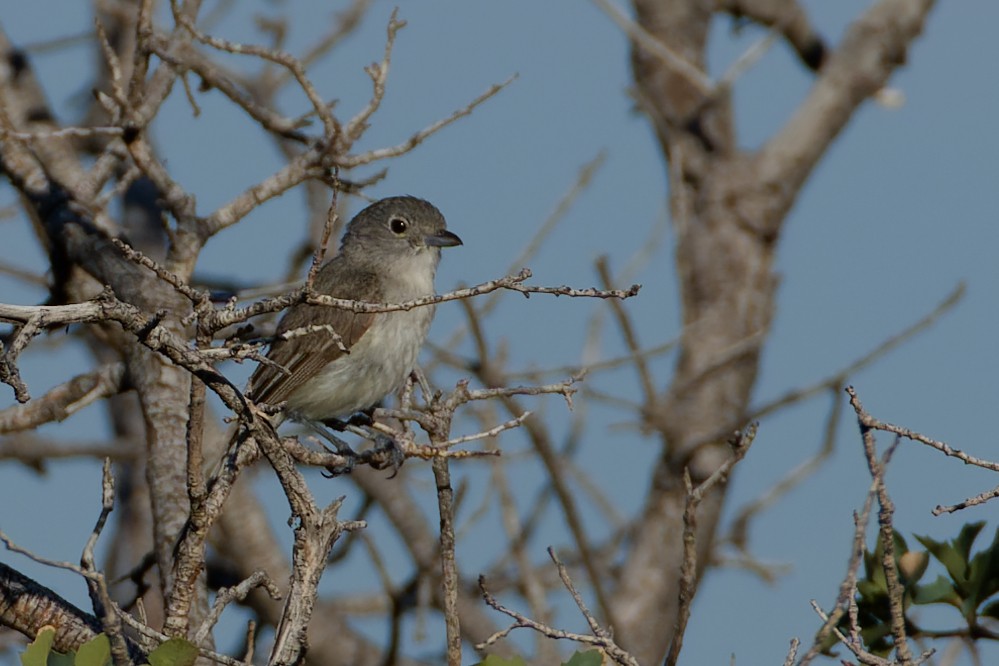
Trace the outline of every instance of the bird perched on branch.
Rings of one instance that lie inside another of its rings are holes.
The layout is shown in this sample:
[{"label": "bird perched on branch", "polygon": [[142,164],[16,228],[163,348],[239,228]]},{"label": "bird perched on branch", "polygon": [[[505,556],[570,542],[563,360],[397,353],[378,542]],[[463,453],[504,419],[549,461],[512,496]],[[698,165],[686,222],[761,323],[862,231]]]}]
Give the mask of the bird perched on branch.
[{"label": "bird perched on branch", "polygon": [[[434,314],[434,305],[377,313],[358,312],[330,306],[299,304],[289,309],[279,322],[276,338],[266,357],[274,363],[260,365],[250,379],[248,393],[255,402],[276,405],[284,403],[283,415],[296,421],[334,423],[377,406],[383,398],[399,389],[413,370]],[[374,303],[395,304],[434,295],[434,280],[442,248],[462,245],[460,237],[447,230],[444,217],[434,205],[412,196],[384,198],[361,210],[348,224],[338,253],[318,270],[313,285],[316,292],[337,298]]]}]

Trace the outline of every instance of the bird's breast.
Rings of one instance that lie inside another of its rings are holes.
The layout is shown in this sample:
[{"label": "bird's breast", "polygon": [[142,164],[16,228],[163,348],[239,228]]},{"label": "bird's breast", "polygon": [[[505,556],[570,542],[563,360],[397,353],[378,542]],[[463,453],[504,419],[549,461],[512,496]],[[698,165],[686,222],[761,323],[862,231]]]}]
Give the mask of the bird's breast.
[{"label": "bird's breast", "polygon": [[289,396],[288,405],[300,417],[316,420],[347,416],[351,413],[369,408],[400,388],[415,366],[418,355],[427,334],[433,315],[433,305],[410,310],[381,313],[371,327],[351,348],[349,353],[331,362]]}]

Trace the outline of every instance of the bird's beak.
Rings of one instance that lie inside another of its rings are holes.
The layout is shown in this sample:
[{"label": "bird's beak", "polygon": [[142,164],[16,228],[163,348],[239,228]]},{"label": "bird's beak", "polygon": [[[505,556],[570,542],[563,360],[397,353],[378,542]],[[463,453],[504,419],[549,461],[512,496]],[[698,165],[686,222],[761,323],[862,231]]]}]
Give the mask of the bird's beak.
[{"label": "bird's beak", "polygon": [[437,247],[450,247],[462,245],[463,243],[459,236],[447,230],[443,230],[435,234],[426,236],[425,239],[426,246]]}]

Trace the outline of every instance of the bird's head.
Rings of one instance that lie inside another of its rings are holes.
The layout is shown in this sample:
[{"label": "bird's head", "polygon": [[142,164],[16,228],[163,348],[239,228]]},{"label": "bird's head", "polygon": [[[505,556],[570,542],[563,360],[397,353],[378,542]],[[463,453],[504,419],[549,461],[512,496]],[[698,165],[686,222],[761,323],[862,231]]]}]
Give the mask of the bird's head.
[{"label": "bird's head", "polygon": [[462,240],[455,234],[447,230],[445,218],[434,205],[424,200],[408,196],[385,198],[370,205],[358,213],[348,225],[342,244],[342,251],[351,251],[356,248],[366,253],[416,254],[428,251],[439,257],[440,248],[462,245]]}]

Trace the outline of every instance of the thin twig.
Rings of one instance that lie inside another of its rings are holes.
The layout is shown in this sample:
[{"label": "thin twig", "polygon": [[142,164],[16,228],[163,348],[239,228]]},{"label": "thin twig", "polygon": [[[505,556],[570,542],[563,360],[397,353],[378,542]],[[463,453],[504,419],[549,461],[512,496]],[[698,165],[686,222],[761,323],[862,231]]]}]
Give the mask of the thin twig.
[{"label": "thin twig", "polygon": [[452,487],[448,460],[444,458],[436,458],[431,462],[436,484],[440,522],[440,551],[441,581],[446,632],[447,660],[449,666],[461,666],[462,643],[458,605],[459,576],[455,557],[454,506],[454,492]]},{"label": "thin twig", "polygon": [[938,516],[947,513],[952,513],[969,507],[983,504],[999,496],[999,486],[990,490],[984,492],[953,505],[937,505],[932,511],[933,515]]},{"label": "thin twig", "polygon": [[697,67],[654,36],[638,23],[629,18],[619,7],[610,0],[593,0],[595,4],[607,14],[627,36],[630,40],[655,56],[670,69],[682,75],[692,84],[703,93],[710,94],[714,88],[713,82]]},{"label": "thin twig", "polygon": [[129,649],[122,630],[122,623],[118,609],[111,599],[105,577],[97,569],[94,558],[94,552],[99,538],[114,507],[115,491],[110,459],[105,458],[102,468],[102,493],[101,512],[81,554],[81,568],[96,575],[85,578],[95,614],[100,620],[102,628],[109,641],[112,660],[115,666],[130,666]]},{"label": "thin twig", "polygon": [[511,84],[518,76],[514,75],[502,82],[495,84],[464,107],[455,111],[450,115],[413,134],[405,141],[397,145],[372,150],[364,153],[342,157],[336,160],[336,164],[344,169],[354,168],[377,161],[403,155],[411,151],[431,136],[452,123],[471,114],[476,108]]},{"label": "thin twig", "polygon": [[[575,289],[567,286],[553,287],[540,287],[521,284],[532,276],[530,269],[523,269],[518,274],[488,281],[472,287],[458,289],[444,294],[421,298],[395,304],[375,303],[335,298],[326,295],[311,293],[304,287],[284,296],[263,300],[243,308],[227,307],[213,311],[204,324],[211,330],[219,330],[259,315],[278,311],[297,303],[331,306],[359,313],[377,313],[413,309],[455,300],[469,298],[501,289],[506,289],[521,292],[527,297],[534,293],[587,298],[631,298],[640,291],[640,285],[634,285],[628,290]],[[3,320],[3,306],[0,304],[0,320]]]},{"label": "thin twig", "polygon": [[[588,189],[597,171],[605,164],[607,153],[602,149],[596,156],[580,168],[574,181],[568,190],[557,203],[554,209],[539,227],[522,251],[508,266],[507,272],[512,273],[532,260],[540,249],[543,243],[565,217],[580,195]],[[496,293],[487,298],[480,309],[482,316],[488,315],[498,304],[500,293]]]},{"label": "thin twig", "polygon": [[175,20],[189,32],[194,39],[215,49],[229,53],[251,55],[277,64],[287,69],[296,80],[311,103],[314,111],[322,121],[326,137],[331,138],[340,134],[340,125],[332,113],[328,105],[320,96],[313,83],[308,79],[303,63],[289,53],[255,45],[247,45],[207,35],[198,30],[190,18],[176,11],[174,15]]},{"label": "thin twig", "polygon": [[966,284],[961,282],[928,313],[915,322],[898,332],[893,334],[872,349],[834,373],[810,385],[792,390],[769,402],[754,408],[750,414],[750,419],[759,419],[785,406],[799,402],[829,389],[839,389],[850,377],[924,330],[928,328],[962,301],[966,291]]},{"label": "thin twig", "polygon": [[584,601],[572,581],[567,569],[558,557],[554,549],[550,545],[546,550],[556,567],[560,578],[564,586],[570,594],[594,635],[603,638],[609,638],[610,634],[602,628],[587,607]]},{"label": "thin twig", "polygon": [[844,394],[842,390],[837,389],[832,392],[832,403],[827,414],[821,445],[815,454],[790,471],[760,496],[742,507],[733,522],[730,531],[730,539],[735,546],[744,550],[747,546],[750,521],[770,507],[820,469],[823,462],[831,456],[835,448],[836,437],[844,402]]},{"label": "thin twig", "polygon": [[[306,287],[312,290],[315,278],[319,271],[327,252],[327,247],[334,228],[338,221],[338,188],[334,187],[318,243],[312,257],[312,261],[307,276]],[[334,182],[338,182],[338,168],[334,173]]]},{"label": "thin twig", "polygon": [[212,629],[219,620],[223,611],[230,603],[243,600],[255,589],[259,587],[264,588],[272,600],[280,600],[282,596],[278,587],[264,571],[256,571],[250,576],[236,585],[231,587],[218,589],[213,606],[208,615],[196,632],[192,641],[196,646],[203,645],[207,640]]},{"label": "thin twig", "polygon": [[727,478],[733,467],[745,457],[757,434],[758,424],[754,422],[732,440],[734,451],[712,474],[695,488],[692,485],[689,470],[684,469],[684,482],[686,489],[686,500],[683,518],[684,525],[683,536],[683,557],[677,594],[679,600],[677,617],[665,662],[665,666],[675,666],[679,657],[697,585],[697,508],[707,492],[717,484]]},{"label": "thin twig", "polygon": [[[618,299],[610,299],[609,303],[623,338],[632,358],[637,372],[644,396],[644,407],[651,414],[655,409],[657,394],[651,372],[641,353],[641,346],[637,338],[637,333],[628,314]],[[597,271],[604,289],[609,290],[613,282],[606,254],[598,259],[596,263]]]},{"label": "thin twig", "polygon": [[601,648],[617,663],[623,666],[638,666],[638,661],[631,655],[617,646],[613,639],[606,635],[588,635],[564,631],[534,620],[499,603],[485,587],[485,576],[479,576],[479,583],[480,591],[486,604],[498,611],[514,619],[514,623],[507,628],[495,633],[476,645],[476,649],[483,650],[506,636],[517,628],[528,628],[554,639],[563,639]]},{"label": "thin twig", "polygon": [[158,278],[170,284],[176,291],[184,296],[196,305],[210,300],[210,295],[206,292],[190,287],[177,275],[167,270],[145,254],[118,238],[111,238],[111,243],[122,252],[125,258],[154,272]]},{"label": "thin twig", "polygon": [[398,20],[398,6],[391,13],[386,30],[386,41],[382,59],[380,63],[373,63],[364,69],[371,79],[373,88],[371,97],[367,105],[352,118],[348,121],[340,135],[341,144],[339,153],[346,152],[353,143],[359,138],[369,125],[369,118],[379,109],[385,93],[387,79],[391,64],[391,58],[398,31],[405,27],[406,22]]}]

